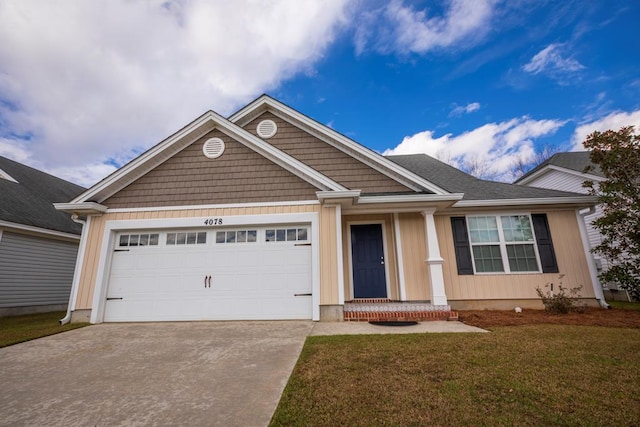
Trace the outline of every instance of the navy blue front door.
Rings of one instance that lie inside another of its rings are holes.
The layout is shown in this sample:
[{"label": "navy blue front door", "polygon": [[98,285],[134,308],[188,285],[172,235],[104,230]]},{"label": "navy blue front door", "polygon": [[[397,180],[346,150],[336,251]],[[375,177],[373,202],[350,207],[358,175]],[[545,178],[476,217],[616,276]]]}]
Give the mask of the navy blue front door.
[{"label": "navy blue front door", "polygon": [[381,224],[367,224],[365,225],[351,225],[351,240],[354,298],[387,298],[382,229]]}]

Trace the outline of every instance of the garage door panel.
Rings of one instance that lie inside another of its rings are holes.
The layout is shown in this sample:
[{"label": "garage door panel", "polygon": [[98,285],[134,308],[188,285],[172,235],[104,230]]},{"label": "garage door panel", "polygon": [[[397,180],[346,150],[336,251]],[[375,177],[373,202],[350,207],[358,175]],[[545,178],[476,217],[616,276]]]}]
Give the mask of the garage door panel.
[{"label": "garage door panel", "polygon": [[[158,230],[160,245],[152,247],[136,247],[126,251],[114,253],[107,292],[108,298],[123,298],[106,302],[104,321],[212,320],[311,319],[312,310],[311,291],[311,246],[295,246],[294,242],[264,242],[264,231],[258,231],[258,241],[251,243],[216,243],[213,231],[208,234],[207,244],[187,245],[165,245],[167,231]],[[207,279],[210,275],[210,285]]]}]

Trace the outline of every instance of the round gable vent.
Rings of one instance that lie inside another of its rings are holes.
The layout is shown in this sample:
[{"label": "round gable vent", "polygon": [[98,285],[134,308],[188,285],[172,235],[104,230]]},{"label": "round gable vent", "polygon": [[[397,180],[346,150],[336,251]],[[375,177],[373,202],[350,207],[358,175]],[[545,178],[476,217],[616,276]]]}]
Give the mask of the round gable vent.
[{"label": "round gable vent", "polygon": [[277,126],[274,121],[270,120],[262,120],[257,126],[257,134],[262,138],[270,138],[275,135],[277,130]]},{"label": "round gable vent", "polygon": [[208,158],[213,159],[220,157],[223,153],[225,149],[225,145],[222,139],[218,138],[211,138],[206,140],[203,146],[203,151],[204,155]]}]

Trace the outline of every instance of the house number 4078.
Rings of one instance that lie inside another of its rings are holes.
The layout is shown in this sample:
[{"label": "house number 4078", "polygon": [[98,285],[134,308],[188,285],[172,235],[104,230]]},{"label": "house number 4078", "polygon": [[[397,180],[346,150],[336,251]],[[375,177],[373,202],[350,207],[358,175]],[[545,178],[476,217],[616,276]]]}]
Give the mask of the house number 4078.
[{"label": "house number 4078", "polygon": [[205,218],[204,224],[210,226],[218,225],[222,225],[223,223],[223,219],[221,218],[207,218],[206,220]]}]

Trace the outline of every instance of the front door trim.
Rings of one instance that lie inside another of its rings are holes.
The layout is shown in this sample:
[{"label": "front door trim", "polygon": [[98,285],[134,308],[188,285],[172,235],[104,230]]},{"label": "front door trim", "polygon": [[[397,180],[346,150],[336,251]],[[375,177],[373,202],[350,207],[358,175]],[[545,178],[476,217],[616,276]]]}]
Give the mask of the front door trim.
[{"label": "front door trim", "polygon": [[352,232],[351,227],[353,225],[372,225],[377,224],[381,225],[382,235],[383,250],[385,262],[384,266],[387,298],[390,298],[391,292],[389,270],[389,261],[385,222],[384,220],[361,220],[359,221],[347,221],[347,228],[348,229],[347,236],[348,241],[347,243],[348,253],[349,273],[350,299],[354,299],[354,294],[355,296],[353,274],[354,276],[353,266],[352,245],[351,236]]}]

